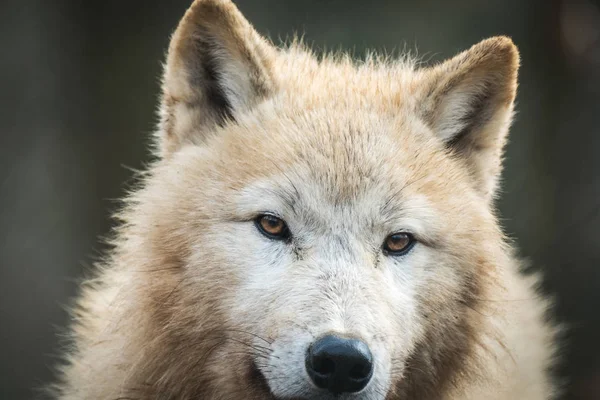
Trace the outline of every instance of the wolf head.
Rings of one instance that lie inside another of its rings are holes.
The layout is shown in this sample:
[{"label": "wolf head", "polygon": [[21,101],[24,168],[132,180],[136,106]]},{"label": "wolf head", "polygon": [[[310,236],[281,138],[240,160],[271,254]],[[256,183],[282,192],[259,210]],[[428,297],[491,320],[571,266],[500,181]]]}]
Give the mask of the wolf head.
[{"label": "wolf head", "polygon": [[498,184],[502,151],[512,116],[519,60],[515,45],[506,37],[491,38],[434,67],[417,68],[408,61],[368,60],[358,64],[343,56],[318,59],[300,45],[278,50],[256,32],[230,1],[198,0],[188,10],[172,38],[165,69],[156,146],[159,158],[144,187],[134,198],[126,246],[144,254],[148,268],[140,278],[154,326],[147,330],[156,334],[154,359],[145,358],[142,367],[165,392],[216,398],[339,399],[434,398],[444,387],[475,371],[466,368],[486,326],[481,313],[482,302],[509,258],[493,212],[493,199]]}]

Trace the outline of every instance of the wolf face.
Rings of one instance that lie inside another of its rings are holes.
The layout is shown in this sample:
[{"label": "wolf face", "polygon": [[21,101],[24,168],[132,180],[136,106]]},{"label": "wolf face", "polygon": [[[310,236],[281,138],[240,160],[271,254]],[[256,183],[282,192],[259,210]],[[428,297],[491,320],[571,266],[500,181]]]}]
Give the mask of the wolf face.
[{"label": "wolf face", "polygon": [[[432,178],[419,148],[424,143],[393,145],[396,140],[402,142],[401,121],[366,115],[358,123],[342,118],[319,129],[306,114],[303,120],[281,125],[281,130],[261,128],[265,123],[240,129],[223,148],[231,149],[235,141],[243,147],[232,157],[223,154],[215,181],[217,197],[197,196],[198,203],[207,205],[200,218],[211,222],[197,230],[186,272],[198,277],[196,283],[198,292],[217,290],[209,296],[222,311],[218,324],[235,338],[250,344],[246,350],[234,341],[215,351],[215,368],[221,359],[219,371],[235,362],[228,353],[252,353],[245,362],[263,376],[271,392],[279,398],[327,398],[327,393],[355,393],[360,398],[383,398],[388,392],[399,391],[407,370],[451,356],[453,360],[469,354],[468,339],[479,320],[470,314],[486,283],[477,281],[495,266],[476,251],[488,247],[493,256],[501,250],[484,242],[480,235],[500,238],[485,207],[472,207],[465,198],[477,199],[477,193],[467,185],[452,182],[455,171]],[[323,361],[311,361],[311,352],[323,339],[330,337],[358,340],[367,347],[363,354],[333,355]],[[439,156],[432,156],[437,166],[444,165],[451,171],[454,162],[439,145]],[[355,363],[347,369],[358,368],[355,379],[335,375],[345,362]],[[217,269],[226,276],[207,276]],[[295,132],[303,138],[296,139],[285,132]],[[313,376],[330,374],[327,381]],[[204,311],[193,318],[205,320]],[[310,368],[317,368],[320,374],[311,374]],[[249,160],[234,168],[245,157]],[[436,195],[428,193],[439,187]],[[193,194],[193,186],[185,190]]]},{"label": "wolf face", "polygon": [[440,399],[448,387],[487,375],[479,361],[481,350],[504,341],[490,326],[488,294],[502,290],[505,269],[513,262],[491,209],[517,86],[518,51],[507,37],[490,38],[438,66],[418,69],[408,61],[369,60],[357,64],[344,57],[318,59],[297,43],[280,51],[259,36],[230,1],[198,0],[189,9],[172,38],[164,75],[160,125],[155,139],[160,160],[152,167],[143,188],[133,195],[112,263],[123,269],[113,286],[127,289],[111,297],[135,323],[135,328],[115,328],[115,338],[133,329],[139,346],[120,346],[126,372],[125,389],[162,398],[267,399]]},{"label": "wolf face", "polygon": [[516,88],[518,53],[508,38],[492,38],[434,68],[416,70],[409,62],[381,62],[373,59],[358,65],[345,58],[317,60],[299,45],[279,51],[262,39],[229,1],[195,1],[173,36],[166,67],[158,146],[162,158],[139,201],[139,208],[156,226],[148,228],[158,242],[152,250],[177,263],[168,280],[175,286],[166,290],[173,305],[161,307],[155,321],[172,343],[168,351],[190,361],[177,360],[186,379],[196,379],[203,393],[219,398],[233,398],[241,392],[261,398],[351,398],[372,399],[432,396],[452,381],[452,370],[475,373],[462,367],[480,344],[482,297],[497,281],[497,269],[509,261],[491,207]]}]

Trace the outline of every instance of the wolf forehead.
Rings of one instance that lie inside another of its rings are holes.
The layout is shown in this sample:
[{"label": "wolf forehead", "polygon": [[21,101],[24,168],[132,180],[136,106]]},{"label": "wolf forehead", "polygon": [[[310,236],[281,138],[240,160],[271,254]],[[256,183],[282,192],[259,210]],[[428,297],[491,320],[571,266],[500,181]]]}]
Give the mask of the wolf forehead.
[{"label": "wolf forehead", "polygon": [[[431,173],[431,168],[436,168],[446,160],[445,151],[437,146],[435,150],[425,148],[435,146],[424,137],[419,140],[400,140],[402,127],[375,115],[354,121],[351,116],[341,117],[329,124],[319,122],[324,120],[322,115],[303,116],[301,122],[276,123],[271,125],[268,121],[239,121],[227,127],[202,148],[190,147],[189,154],[196,160],[193,164],[182,162],[183,168],[200,171],[209,170],[216,172],[206,181],[202,179],[203,172],[190,174],[198,179],[186,180],[198,196],[192,196],[205,212],[224,220],[249,220],[264,212],[273,213],[284,219],[299,236],[321,234],[348,235],[364,242],[379,241],[385,236],[397,231],[410,231],[424,241],[441,244],[440,236],[444,226],[452,223],[444,220],[445,213],[464,214],[466,184],[460,180],[452,185],[451,166],[440,173]],[[206,184],[220,188],[214,191],[206,191]],[[317,114],[330,115],[331,110],[320,110]],[[218,208],[202,205],[198,203],[219,204]]]},{"label": "wolf forehead", "polygon": [[[294,109],[268,101],[216,130],[214,135],[199,146],[191,146],[183,155],[189,154],[194,162],[181,161],[182,167],[193,172],[186,184],[198,188],[197,201],[220,204],[218,209],[206,207],[206,211],[230,220],[250,219],[262,212],[273,212],[286,219],[289,224],[315,229],[360,234],[375,233],[379,236],[404,229],[437,242],[435,238],[443,225],[441,220],[445,214],[465,214],[464,207],[468,204],[469,180],[460,178],[464,171],[449,157],[448,150],[418,121],[413,121],[411,116],[386,115],[375,112],[362,112],[358,118],[355,111],[338,109],[338,105],[321,105],[308,110]],[[206,192],[206,170],[211,171],[207,180],[220,190]]]},{"label": "wolf forehead", "polygon": [[[425,153],[444,152],[442,146],[426,135],[419,124],[410,125],[403,122],[401,117],[391,118],[373,113],[365,113],[355,109],[342,110],[325,105],[318,109],[306,110],[295,108],[291,111],[285,107],[263,111],[259,105],[257,112],[248,116],[241,115],[237,122],[228,125],[215,135],[215,143],[207,142],[208,147],[215,147],[227,158],[240,160],[244,169],[280,172],[291,165],[313,174],[313,178],[334,184],[339,188],[349,185],[392,179],[400,174],[400,167],[410,170],[425,166],[426,161],[421,156]],[[429,154],[431,158],[442,158],[443,154]],[[268,109],[274,106],[264,105]]]}]

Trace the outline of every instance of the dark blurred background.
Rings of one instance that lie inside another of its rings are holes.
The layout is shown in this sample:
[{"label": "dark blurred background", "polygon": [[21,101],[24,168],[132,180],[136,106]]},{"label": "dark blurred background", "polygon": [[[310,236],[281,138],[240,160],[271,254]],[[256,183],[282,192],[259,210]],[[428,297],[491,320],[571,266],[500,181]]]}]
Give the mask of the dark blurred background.
[{"label": "dark blurred background", "polygon": [[[170,35],[190,0],[86,1],[3,0],[0,4],[0,300],[0,399],[33,399],[33,389],[49,381],[57,349],[57,330],[68,321],[63,307],[76,290],[76,281],[103,248],[97,239],[111,228],[109,215],[133,175],[129,167],[140,168],[149,157],[147,143],[154,126],[161,64]],[[359,56],[368,48],[416,50],[426,60],[439,61],[490,35],[510,34],[523,54],[517,115],[508,148],[503,195],[499,203],[506,230],[517,240],[521,255],[531,260],[532,268],[545,271],[545,289],[556,296],[558,317],[571,324],[560,374],[571,379],[566,399],[600,399],[600,156],[600,81],[600,8],[596,0],[370,0],[238,0],[238,6],[259,31],[276,40],[301,31],[317,49],[350,48]]]}]

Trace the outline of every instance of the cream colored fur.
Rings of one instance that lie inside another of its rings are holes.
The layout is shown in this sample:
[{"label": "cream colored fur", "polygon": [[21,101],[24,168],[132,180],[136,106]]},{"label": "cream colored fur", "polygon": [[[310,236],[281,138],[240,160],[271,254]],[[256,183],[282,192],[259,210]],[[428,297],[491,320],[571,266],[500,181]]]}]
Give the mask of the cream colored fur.
[{"label": "cream colored fur", "polygon": [[[555,328],[545,320],[549,303],[536,292],[536,278],[524,276],[494,216],[493,201],[500,176],[502,151],[511,120],[517,83],[518,51],[509,38],[491,38],[450,60],[429,68],[417,68],[410,62],[373,59],[357,64],[344,55],[318,58],[298,43],[279,50],[260,37],[229,0],[196,0],[173,35],[165,70],[160,126],[156,136],[157,160],[128,199],[110,252],[95,278],[85,283],[73,314],[72,345],[67,352],[55,393],[62,399],[334,399],[312,387],[304,369],[304,352],[313,339],[330,331],[362,338],[370,347],[376,362],[373,380],[363,392],[337,399],[444,399],[539,400],[552,398],[557,390],[548,373],[555,353]],[[288,224],[293,237],[289,243],[272,241],[259,234],[252,220],[266,211],[279,214]],[[419,240],[411,252],[401,257],[388,256],[380,249],[387,235],[408,230]]]}]

